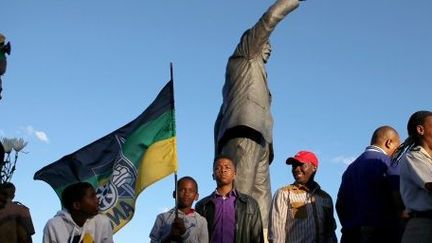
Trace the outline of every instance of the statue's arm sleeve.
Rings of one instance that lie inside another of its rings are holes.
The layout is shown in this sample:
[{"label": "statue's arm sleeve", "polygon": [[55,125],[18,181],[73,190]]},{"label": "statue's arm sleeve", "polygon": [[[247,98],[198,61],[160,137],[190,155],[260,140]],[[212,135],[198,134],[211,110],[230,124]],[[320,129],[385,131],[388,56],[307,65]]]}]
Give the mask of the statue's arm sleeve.
[{"label": "statue's arm sleeve", "polygon": [[293,10],[298,7],[298,1],[294,0],[277,0],[263,15],[254,26],[245,32],[242,37],[237,47],[234,56],[239,55],[247,57],[248,59],[252,59],[258,55],[261,55],[262,47],[267,43],[272,32],[276,26],[286,15]]}]

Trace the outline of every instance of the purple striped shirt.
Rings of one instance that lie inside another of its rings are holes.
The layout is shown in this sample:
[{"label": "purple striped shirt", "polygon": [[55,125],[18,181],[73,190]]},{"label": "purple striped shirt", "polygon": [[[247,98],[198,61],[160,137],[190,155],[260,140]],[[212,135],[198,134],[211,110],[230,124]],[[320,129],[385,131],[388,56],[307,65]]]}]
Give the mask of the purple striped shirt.
[{"label": "purple striped shirt", "polygon": [[213,232],[211,242],[214,243],[226,243],[235,242],[235,200],[237,196],[236,192],[233,190],[225,196],[220,195],[217,191],[214,195],[213,201],[215,205],[215,215],[213,225]]}]

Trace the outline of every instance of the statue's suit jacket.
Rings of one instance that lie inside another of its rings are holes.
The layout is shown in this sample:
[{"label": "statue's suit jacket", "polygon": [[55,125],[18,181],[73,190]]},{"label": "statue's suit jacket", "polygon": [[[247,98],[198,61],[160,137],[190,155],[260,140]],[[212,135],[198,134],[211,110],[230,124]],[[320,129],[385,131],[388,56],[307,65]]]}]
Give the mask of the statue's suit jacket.
[{"label": "statue's suit jacket", "polygon": [[258,132],[267,143],[272,144],[272,133],[273,121],[270,108],[271,102],[271,94],[268,87],[264,60],[262,56],[263,47],[268,43],[270,34],[278,23],[288,14],[289,10],[285,0],[279,0],[269,8],[254,26],[246,31],[242,36],[240,41],[231,57],[229,59],[227,64],[225,82],[222,93],[223,95],[223,101],[215,125],[215,141],[216,153],[221,149],[217,148],[224,145],[219,143],[228,131],[232,131],[237,127],[248,127]]}]

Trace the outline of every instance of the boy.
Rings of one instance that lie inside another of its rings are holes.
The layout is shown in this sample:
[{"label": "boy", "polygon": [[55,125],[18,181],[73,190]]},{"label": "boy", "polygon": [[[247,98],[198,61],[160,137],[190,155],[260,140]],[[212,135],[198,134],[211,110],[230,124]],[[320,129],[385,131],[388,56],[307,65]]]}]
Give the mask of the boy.
[{"label": "boy", "polygon": [[[152,243],[161,242],[182,242],[187,243],[204,242],[208,242],[207,222],[206,219],[196,212],[191,208],[194,200],[195,202],[198,198],[198,186],[195,180],[192,177],[186,176],[177,181],[177,208],[178,212],[176,216],[176,209],[174,208],[167,212],[158,215],[150,235],[151,241]],[[173,194],[174,199],[176,195],[176,191],[175,190]]]},{"label": "boy", "polygon": [[212,178],[216,181],[216,189],[213,193],[199,201],[196,206],[196,210],[207,219],[210,242],[215,243],[263,243],[264,241],[262,221],[259,207],[256,201],[251,197],[238,191],[234,185],[236,174],[236,165],[234,161],[231,157],[224,155],[218,155],[214,161]]},{"label": "boy", "polygon": [[111,225],[109,219],[104,215],[98,214],[99,206],[99,202],[96,196],[96,193],[92,185],[86,182],[78,182],[65,188],[62,194],[62,199],[61,199],[64,209],[58,212],[56,216],[48,221],[44,229],[43,243],[113,243],[113,234]]}]

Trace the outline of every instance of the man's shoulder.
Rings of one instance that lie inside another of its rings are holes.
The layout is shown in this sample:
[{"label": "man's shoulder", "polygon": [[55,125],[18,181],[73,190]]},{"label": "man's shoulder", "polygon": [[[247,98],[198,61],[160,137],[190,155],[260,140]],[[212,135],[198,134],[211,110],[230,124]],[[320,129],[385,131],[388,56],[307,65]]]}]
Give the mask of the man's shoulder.
[{"label": "man's shoulder", "polygon": [[238,191],[236,191],[237,195],[238,195],[239,201],[241,201],[248,204],[257,205],[258,207],[258,203],[257,202],[253,197],[246,194],[242,193]]},{"label": "man's shoulder", "polygon": [[324,190],[321,188],[317,191],[317,193],[318,195],[324,198],[328,199],[332,199],[329,193]]},{"label": "man's shoulder", "polygon": [[391,159],[390,156],[389,156],[383,152],[382,152],[378,150],[367,150],[363,152],[355,161],[357,161],[357,160],[361,162],[361,161],[374,160],[379,160],[386,161]]},{"label": "man's shoulder", "polygon": [[57,227],[55,226],[59,225],[64,222],[64,221],[63,217],[62,217],[58,215],[53,216],[55,217],[50,218],[47,222],[45,226],[46,228],[53,227]]},{"label": "man's shoulder", "polygon": [[93,220],[97,221],[95,222],[110,223],[110,219],[104,214],[98,213],[100,214],[95,215],[93,218]]},{"label": "man's shoulder", "polygon": [[211,201],[212,197],[213,197],[213,193],[211,194],[210,194],[207,196],[199,200],[196,204],[196,208],[204,205],[205,204],[206,204]]},{"label": "man's shoulder", "polygon": [[13,201],[13,205],[14,204],[21,207],[28,209],[29,208],[20,202],[18,201]]},{"label": "man's shoulder", "polygon": [[291,184],[283,186],[278,189],[279,192],[288,192],[294,190],[298,190],[299,188],[293,184]]},{"label": "man's shoulder", "polygon": [[195,210],[194,214],[197,218],[199,220],[203,221],[203,220],[207,222],[205,217],[196,211]]},{"label": "man's shoulder", "polygon": [[21,204],[17,204],[16,202],[11,202],[11,201],[7,203],[5,207],[5,211],[6,211],[8,215],[18,215],[22,216],[27,215],[25,216],[29,215],[29,209],[25,206]]}]

